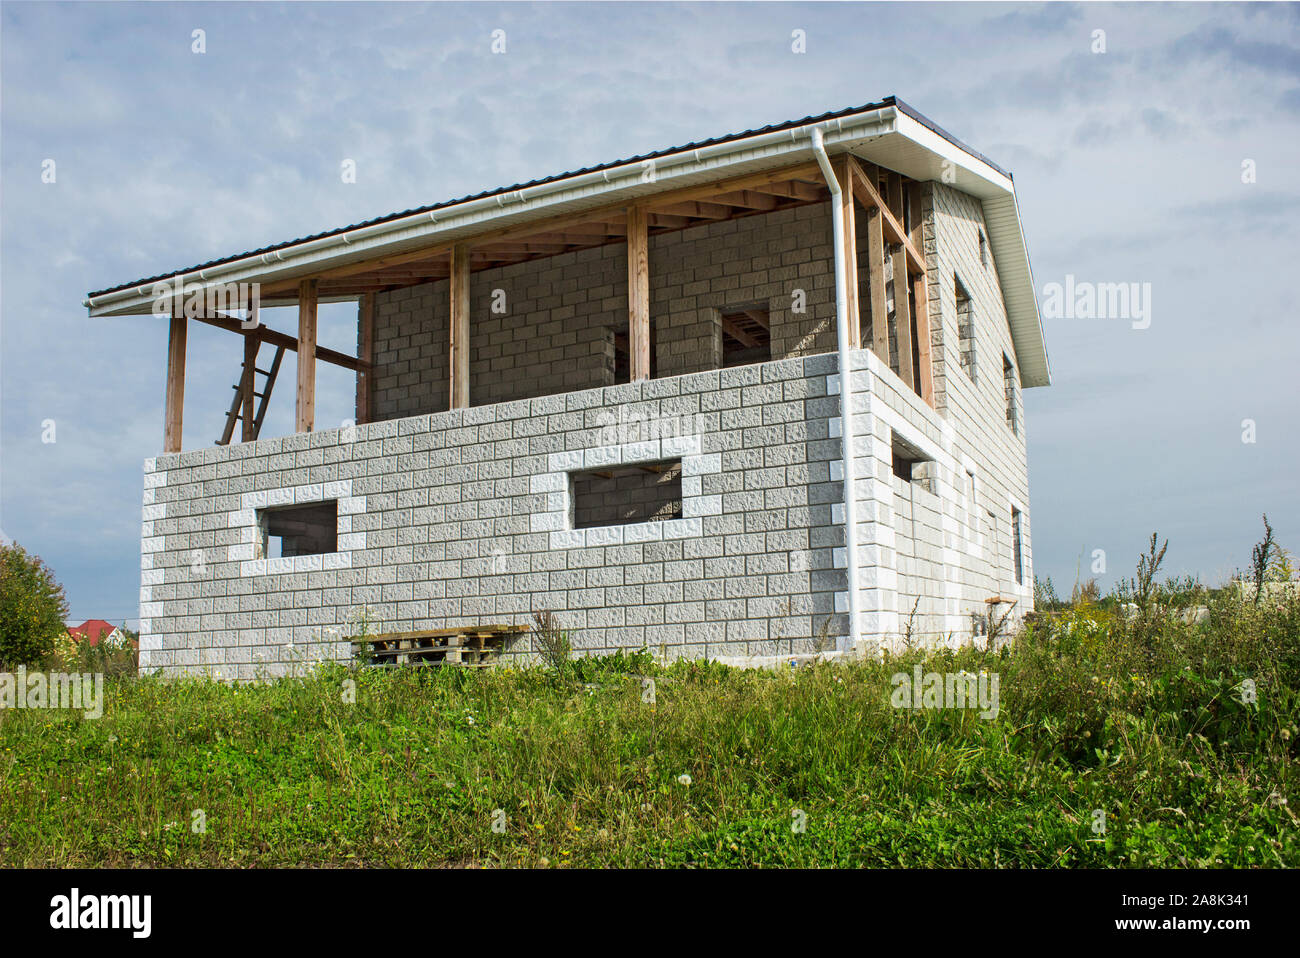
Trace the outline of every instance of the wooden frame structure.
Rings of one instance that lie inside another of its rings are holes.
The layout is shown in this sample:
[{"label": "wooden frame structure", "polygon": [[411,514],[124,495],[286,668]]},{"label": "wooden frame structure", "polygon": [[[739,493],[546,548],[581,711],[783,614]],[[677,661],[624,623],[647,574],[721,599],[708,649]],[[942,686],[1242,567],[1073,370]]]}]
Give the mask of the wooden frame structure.
[{"label": "wooden frame structure", "polygon": [[[845,268],[850,292],[849,339],[854,347],[868,346],[888,366],[892,365],[886,290],[887,281],[892,284],[899,377],[933,407],[934,399],[928,280],[923,248],[919,184],[846,154],[833,163],[841,191],[840,210],[845,232]],[[868,310],[872,343],[862,344],[860,310],[856,218],[859,204],[866,215]],[[886,262],[890,279],[886,280]]]},{"label": "wooden frame structure", "polygon": [[[524,225],[490,230],[466,240],[327,269],[316,275],[261,285],[261,300],[286,301],[296,294],[299,316],[297,337],[223,315],[199,316],[198,321],[245,335],[245,364],[235,405],[243,408],[241,440],[256,438],[259,415],[253,411],[256,348],[261,343],[297,352],[296,430],[311,431],[315,424],[315,364],[318,359],[356,372],[357,423],[370,422],[374,412],[372,375],[376,293],[441,280],[450,280],[449,409],[464,408],[470,405],[471,273],[613,243],[627,244],[628,316],[627,343],[630,379],[651,378],[649,303],[649,236],[828,200],[829,194],[818,166],[811,162],[646,196],[636,201],[552,217]],[[918,184],[847,155],[834,159],[843,199],[833,214],[844,217],[849,301],[850,344],[862,347],[855,223],[860,207],[867,219],[868,301],[865,305],[872,332],[871,349],[888,365],[891,355],[885,296],[885,262],[892,268],[900,377],[933,405],[926,269],[921,247]],[[352,296],[358,300],[359,355],[355,357],[316,345],[318,302]],[[164,452],[181,451],[186,319],[172,318],[166,397]],[[913,359],[913,323],[916,328],[916,363]]]}]

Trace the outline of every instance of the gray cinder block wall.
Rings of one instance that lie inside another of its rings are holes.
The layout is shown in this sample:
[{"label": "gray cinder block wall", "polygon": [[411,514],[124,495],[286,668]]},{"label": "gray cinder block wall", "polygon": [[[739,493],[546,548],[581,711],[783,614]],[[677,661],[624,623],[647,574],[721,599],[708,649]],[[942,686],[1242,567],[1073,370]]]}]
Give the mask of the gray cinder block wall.
[{"label": "gray cinder block wall", "polygon": [[[1033,578],[1024,418],[1014,346],[990,249],[980,201],[944,185],[930,182],[923,191],[923,235],[930,293],[929,308],[936,403],[932,410],[869,350],[855,354],[857,406],[859,500],[865,502],[858,534],[864,571],[863,608],[870,610],[866,632],[875,641],[894,645],[911,629],[915,641],[959,643],[973,635],[973,616],[985,616],[989,597],[1003,598],[997,614],[1010,610],[1013,623],[1033,608]],[[976,359],[974,379],[961,364],[954,276],[972,299]],[[898,438],[927,457],[922,481],[907,482],[892,473],[892,446]],[[1015,367],[1018,428],[1007,426],[1003,374],[1004,355]],[[1014,508],[1021,512],[1021,582],[1016,582],[1011,515]]]},{"label": "gray cinder block wall", "polygon": [[[829,434],[839,402],[825,393],[835,356],[829,354],[555,395],[165,456],[145,464],[141,668],[245,678],[288,671],[295,663],[344,656],[358,610],[369,607],[372,632],[491,622],[527,623],[533,609],[553,609],[583,652],[646,646],[673,656],[807,652],[819,634],[843,632],[834,597],[846,587],[835,553],[844,535],[831,516],[842,489],[830,476],[840,445]],[[574,528],[567,477],[573,471],[666,459],[681,459],[682,518],[623,526]],[[338,553],[277,559],[260,557],[259,509],[326,500],[338,501]]]},{"label": "gray cinder block wall", "polygon": [[[653,237],[650,252],[658,379],[613,386],[612,330],[626,318],[624,249],[620,244],[474,274],[470,409],[447,411],[447,290],[444,282],[383,294],[376,310],[376,423],[158,457],[146,463],[141,588],[141,669],[246,679],[349,653],[345,640],[364,608],[372,632],[500,622],[527,623],[534,608],[554,610],[583,652],[647,646],[671,657],[800,653],[847,632],[840,405],[828,207],[821,204]],[[1016,360],[978,200],[931,183],[922,202],[937,403],[932,410],[869,350],[854,351],[850,390],[855,421],[864,645],[898,645],[909,626],[917,642],[966,641],[990,594],[1033,605],[1023,413],[1017,433],[1006,425],[1001,357]],[[584,528],[575,521],[570,475],[576,471],[680,458],[681,519]],[[337,552],[275,559],[262,556],[261,509],[325,501],[337,503]],[[709,370],[720,358],[717,309],[765,302],[771,315],[774,362]],[[954,275],[972,295],[978,374],[973,381],[959,363]],[[893,475],[893,450],[900,440],[925,460],[908,482]],[[1023,582],[1014,582],[1010,516],[1013,506],[1023,513]],[[506,315],[489,311],[496,290],[505,290]],[[807,311],[795,312],[793,290],[801,290]]]},{"label": "gray cinder block wall", "polygon": [[[720,367],[721,339],[717,310],[759,304],[770,311],[773,359],[822,353],[835,349],[833,268],[828,207],[817,204],[650,236],[651,319],[655,327],[656,371],[659,378]],[[615,384],[613,334],[627,326],[627,268],[624,244],[613,244],[474,273],[471,279],[471,404],[475,406]],[[387,419],[447,410],[449,406],[448,356],[449,304],[447,280],[377,294],[374,351],[374,418]]]}]

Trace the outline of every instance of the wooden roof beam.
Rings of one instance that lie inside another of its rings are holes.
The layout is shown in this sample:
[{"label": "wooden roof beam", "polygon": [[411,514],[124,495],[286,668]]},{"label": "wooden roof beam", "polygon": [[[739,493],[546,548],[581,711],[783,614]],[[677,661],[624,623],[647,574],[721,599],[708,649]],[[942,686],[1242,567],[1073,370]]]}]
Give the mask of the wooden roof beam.
[{"label": "wooden roof beam", "polygon": [[[773,184],[782,184],[773,195],[808,203],[824,198],[824,191],[799,181],[803,179],[816,180],[820,173],[815,163],[804,164],[730,178],[662,193],[644,200],[660,206],[689,201],[716,202],[713,198],[721,194],[752,191],[768,192]],[[585,212],[556,214],[524,225],[504,227],[468,237],[478,248],[499,240],[524,240],[537,235],[554,232],[587,232],[613,237],[626,236],[625,201]],[[387,267],[434,260],[449,264],[451,243],[444,242],[408,252],[393,254],[370,261],[352,263],[318,272],[313,278],[325,280],[371,273]],[[261,285],[262,299],[299,289],[300,278],[294,278]],[[685,228],[695,221],[685,216],[655,224],[653,213],[651,225],[660,228]]]},{"label": "wooden roof beam", "polygon": [[[218,315],[193,317],[199,322],[244,335],[257,334],[270,345],[281,346],[296,352],[298,344],[297,338],[263,325],[259,325],[246,330],[238,319]],[[324,347],[316,346],[316,359],[355,371],[364,366],[358,358]]]},{"label": "wooden roof beam", "polygon": [[755,190],[738,190],[730,192],[719,194],[712,198],[713,202],[756,211],[771,211],[777,209],[778,201],[773,195]]},{"label": "wooden roof beam", "polygon": [[714,202],[704,201],[684,201],[670,204],[648,204],[648,208],[652,213],[661,214],[674,214],[689,217],[712,220],[725,220],[731,218],[734,214],[734,207]]},{"label": "wooden roof beam", "polygon": [[849,155],[847,160],[852,179],[854,196],[868,209],[880,208],[885,236],[890,242],[903,246],[906,254],[907,270],[912,273],[925,271],[925,261],[906,234],[901,223],[855,157]]},{"label": "wooden roof beam", "polygon": [[758,341],[748,333],[740,328],[735,322],[725,315],[721,315],[720,321],[723,331],[747,348],[752,348],[760,345]]}]

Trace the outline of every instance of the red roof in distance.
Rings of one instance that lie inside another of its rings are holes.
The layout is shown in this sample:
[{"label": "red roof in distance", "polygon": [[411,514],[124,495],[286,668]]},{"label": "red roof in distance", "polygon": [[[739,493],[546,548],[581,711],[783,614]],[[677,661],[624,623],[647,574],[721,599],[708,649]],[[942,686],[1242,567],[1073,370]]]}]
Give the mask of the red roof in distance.
[{"label": "red roof in distance", "polygon": [[67,630],[74,639],[86,639],[92,647],[97,646],[102,638],[112,633],[117,627],[104,620],[96,619],[90,619],[78,626],[72,627]]}]

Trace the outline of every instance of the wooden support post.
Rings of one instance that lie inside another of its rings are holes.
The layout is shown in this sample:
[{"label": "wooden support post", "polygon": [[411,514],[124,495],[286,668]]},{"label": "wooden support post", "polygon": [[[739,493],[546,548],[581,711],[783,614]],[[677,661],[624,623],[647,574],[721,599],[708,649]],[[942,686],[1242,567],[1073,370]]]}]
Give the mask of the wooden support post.
[{"label": "wooden support post", "polygon": [[890,363],[890,343],[889,339],[884,267],[886,254],[883,231],[883,214],[877,206],[867,210],[868,269],[869,303],[872,332],[872,349],[887,367]]},{"label": "wooden support post", "polygon": [[631,381],[650,379],[649,287],[648,264],[648,218],[644,207],[630,206],[627,211],[628,306],[629,310],[629,377]]},{"label": "wooden support post", "polygon": [[467,408],[469,404],[470,332],[469,318],[470,306],[470,249],[467,243],[455,244],[451,252],[450,287],[450,365],[449,369],[450,393],[450,409]]},{"label": "wooden support post", "polygon": [[907,268],[906,250],[900,245],[895,245],[891,253],[892,265],[892,282],[895,318],[895,327],[899,361],[899,376],[911,389],[916,390],[914,365],[912,350],[912,323],[909,292],[910,278]]},{"label": "wooden support post", "polygon": [[901,175],[893,171],[889,171],[886,178],[887,188],[887,194],[886,198],[889,208],[897,223],[905,229],[905,217]]},{"label": "wooden support post", "polygon": [[242,402],[241,423],[241,441],[246,442],[255,438],[254,407],[256,375],[256,364],[260,343],[260,336],[256,329],[244,333],[244,359],[243,374],[241,378],[241,398]]},{"label": "wooden support post", "polygon": [[[892,254],[892,271],[895,311],[895,319],[899,358],[899,375],[910,388],[917,392],[916,373],[913,358],[913,327],[910,303],[911,284],[906,245],[908,241],[905,232],[898,237],[898,243]],[[886,201],[894,219],[900,228],[905,229],[904,222],[905,217],[902,178],[897,172],[889,171],[886,177]]]},{"label": "wooden support post", "polygon": [[297,346],[297,400],[296,431],[309,432],[314,429],[316,361],[317,311],[317,279],[303,279],[299,286],[299,328]]},{"label": "wooden support post", "polygon": [[834,171],[841,190],[839,210],[834,212],[842,217],[844,237],[845,273],[848,298],[847,320],[849,328],[848,342],[851,348],[861,348],[861,327],[857,261],[855,205],[853,195],[851,169],[849,165],[851,157],[846,155],[835,167]]},{"label": "wooden support post", "polygon": [[930,406],[934,407],[934,396],[931,333],[930,329],[927,281],[924,272],[911,276],[914,306],[916,315],[916,323],[919,365],[918,375],[921,397]]},{"label": "wooden support post", "polygon": [[[912,292],[916,316],[919,369],[920,394],[925,402],[933,408],[935,400],[934,392],[930,312],[927,269],[923,267],[912,275]],[[921,184],[912,182],[906,190],[909,225],[910,229],[909,238],[914,249],[925,256],[921,203]]]},{"label": "wooden support post", "polygon": [[372,415],[372,375],[374,328],[375,297],[372,292],[361,295],[358,306],[359,342],[359,364],[356,376],[356,424],[371,423]]},{"label": "wooden support post", "polygon": [[170,321],[167,376],[165,392],[165,418],[163,444],[165,453],[177,453],[181,451],[186,351],[187,321],[183,315],[173,315]]}]

